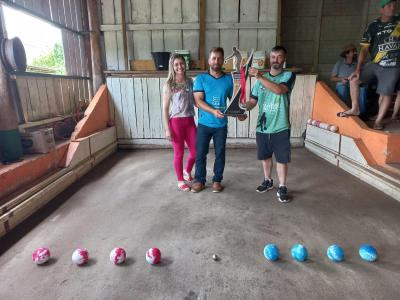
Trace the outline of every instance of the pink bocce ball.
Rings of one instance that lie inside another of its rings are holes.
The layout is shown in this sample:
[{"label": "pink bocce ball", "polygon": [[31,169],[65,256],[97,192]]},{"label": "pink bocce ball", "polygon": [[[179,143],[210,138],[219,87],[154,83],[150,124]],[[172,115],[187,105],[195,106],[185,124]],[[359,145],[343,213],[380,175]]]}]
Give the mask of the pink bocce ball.
[{"label": "pink bocce ball", "polygon": [[32,255],[32,259],[36,264],[40,265],[45,263],[49,260],[50,256],[50,252],[48,248],[44,247],[40,247],[34,251]]},{"label": "pink bocce ball", "polygon": [[89,254],[87,249],[81,248],[79,248],[75,250],[72,255],[72,259],[73,263],[79,266],[83,265],[87,263],[89,259]]},{"label": "pink bocce ball", "polygon": [[146,261],[150,264],[157,264],[160,262],[161,258],[161,253],[159,249],[157,248],[150,248],[146,253]]},{"label": "pink bocce ball", "polygon": [[110,254],[110,258],[111,262],[112,262],[117,265],[120,264],[124,263],[126,259],[126,251],[122,248],[117,247],[112,250]]}]

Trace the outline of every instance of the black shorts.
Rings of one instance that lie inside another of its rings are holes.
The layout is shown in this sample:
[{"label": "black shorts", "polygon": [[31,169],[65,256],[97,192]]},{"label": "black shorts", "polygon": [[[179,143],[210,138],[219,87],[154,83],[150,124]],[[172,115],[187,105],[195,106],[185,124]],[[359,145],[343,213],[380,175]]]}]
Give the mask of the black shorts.
[{"label": "black shorts", "polygon": [[285,164],[290,162],[291,153],[290,138],[290,130],[289,129],[276,133],[270,134],[266,133],[262,133],[256,132],[257,156],[258,160],[265,160],[271,158],[273,153],[275,156],[275,160],[279,163]]}]

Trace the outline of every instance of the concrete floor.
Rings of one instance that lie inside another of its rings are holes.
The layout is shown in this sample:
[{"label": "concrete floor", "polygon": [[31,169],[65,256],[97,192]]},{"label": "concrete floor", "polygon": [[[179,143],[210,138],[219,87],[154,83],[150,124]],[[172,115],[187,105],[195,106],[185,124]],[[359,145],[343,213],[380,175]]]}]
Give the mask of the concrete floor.
[{"label": "concrete floor", "polygon": [[[172,150],[161,150],[120,152],[112,156],[1,242],[0,251],[0,299],[400,299],[400,264],[400,203],[385,195],[303,149],[293,149],[288,186],[295,200],[289,204],[278,203],[274,190],[264,194],[255,193],[255,189],[262,179],[261,166],[255,159],[255,149],[235,150],[228,150],[224,184],[227,190],[220,194],[213,194],[209,188],[199,194],[185,193],[177,191],[171,163]],[[379,250],[379,261],[372,263],[363,262],[358,256],[358,246],[363,243],[372,243]],[[39,267],[31,261],[31,254],[35,248],[45,245],[50,248],[53,258],[48,265]],[[78,247],[86,247],[90,252],[91,259],[89,265],[80,268],[71,263],[71,252]],[[346,254],[346,262],[331,263],[326,256],[326,248],[333,243],[342,244]],[[117,246],[125,247],[129,258],[125,266],[116,267],[109,262],[110,249]],[[310,260],[304,263],[294,262],[290,256],[290,246],[300,242],[309,249]],[[277,243],[281,251],[281,260],[275,263],[267,262],[263,256],[264,244]],[[145,261],[145,251],[152,246],[158,246],[164,255],[160,266],[150,266]],[[218,262],[212,260],[213,252],[222,259]]]}]

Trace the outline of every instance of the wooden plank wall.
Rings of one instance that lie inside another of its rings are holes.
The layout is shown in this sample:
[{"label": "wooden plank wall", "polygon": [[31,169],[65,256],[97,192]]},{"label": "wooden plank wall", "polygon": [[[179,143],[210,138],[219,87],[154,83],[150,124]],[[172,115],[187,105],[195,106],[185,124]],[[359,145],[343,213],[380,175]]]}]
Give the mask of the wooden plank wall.
[{"label": "wooden plank wall", "polygon": [[[151,51],[172,51],[178,49],[190,50],[192,60],[198,60],[199,36],[199,21],[198,0],[125,0],[128,47],[128,55],[130,60],[151,60]],[[206,0],[206,35],[205,48],[206,54],[212,46],[223,46],[228,55],[231,51],[232,46],[238,46],[242,49],[249,49],[268,50],[275,45],[278,20],[278,0]],[[106,56],[106,65],[108,70],[124,70],[122,29],[121,22],[121,0],[99,0],[102,11],[102,24],[101,29],[104,33],[104,40]]]},{"label": "wooden plank wall", "polygon": [[[117,129],[117,136],[119,144],[144,144],[160,143],[160,139],[164,139],[164,131],[162,119],[162,102],[161,95],[165,78],[130,78],[108,77],[107,82],[110,97],[111,113]],[[296,81],[291,97],[290,116],[292,127],[292,137],[297,138],[301,138],[305,130],[307,119],[311,117],[312,104],[316,80],[316,75],[298,75]],[[255,139],[255,133],[258,111],[257,107],[248,114],[248,119],[242,122],[236,120],[236,118],[228,118],[228,137],[233,140],[236,139]],[[250,93],[250,85],[254,84],[255,80],[253,78],[248,84],[247,92]]]},{"label": "wooden plank wall", "polygon": [[76,113],[79,106],[80,101],[85,100],[89,100],[89,79],[74,79],[58,77],[17,76],[16,80],[19,97],[25,122],[32,122],[51,118],[59,116],[66,116]]},{"label": "wooden plank wall", "polygon": [[379,16],[379,1],[354,0],[350,1],[342,0],[282,0],[282,14],[281,18],[282,26],[282,44],[288,49],[288,67],[293,66],[301,68],[305,72],[313,72],[318,73],[320,79],[324,80],[329,86],[334,87],[329,80],[330,74],[334,65],[339,58],[339,54],[344,44],[351,42],[359,47],[359,42],[364,31],[369,22],[375,19]]},{"label": "wooden plank wall", "polygon": [[89,100],[89,80],[90,72],[89,60],[86,54],[84,40],[87,36],[88,28],[83,24],[87,24],[87,16],[82,13],[84,4],[86,6],[86,0],[5,0],[4,2],[15,8],[29,13],[43,20],[48,21],[61,30],[64,51],[66,74],[77,78],[72,79],[69,77],[64,78],[57,76],[32,76],[28,75],[20,76],[16,76],[17,89],[19,96],[22,110],[22,114],[25,122],[32,122],[46,119],[58,116],[66,116],[76,112],[80,101],[85,100]]}]

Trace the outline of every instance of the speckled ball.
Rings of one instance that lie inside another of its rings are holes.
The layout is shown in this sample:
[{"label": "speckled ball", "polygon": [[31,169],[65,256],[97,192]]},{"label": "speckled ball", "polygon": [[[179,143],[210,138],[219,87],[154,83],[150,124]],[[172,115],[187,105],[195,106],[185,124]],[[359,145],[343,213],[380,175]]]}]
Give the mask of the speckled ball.
[{"label": "speckled ball", "polygon": [[373,262],[378,258],[378,254],[376,249],[372,246],[367,244],[364,244],[360,246],[359,250],[359,254],[362,259],[369,262]]},{"label": "speckled ball", "polygon": [[157,248],[153,247],[155,248],[150,248],[146,253],[146,261],[150,264],[154,265],[159,263],[161,259],[161,251]]},{"label": "speckled ball", "polygon": [[84,265],[88,262],[89,258],[89,254],[87,249],[83,248],[79,248],[75,250],[72,255],[72,262],[77,265],[80,266]]},{"label": "speckled ball", "polygon": [[117,265],[120,264],[124,263],[126,259],[126,252],[123,248],[117,247],[112,250],[110,254],[110,261]]},{"label": "speckled ball", "polygon": [[37,249],[32,253],[32,260],[38,265],[44,264],[45,263],[49,260],[51,255],[49,249],[45,247],[41,247]]},{"label": "speckled ball", "polygon": [[344,260],[344,250],[338,245],[334,244],[330,246],[329,246],[327,250],[327,254],[328,258],[334,262],[340,262]]}]

